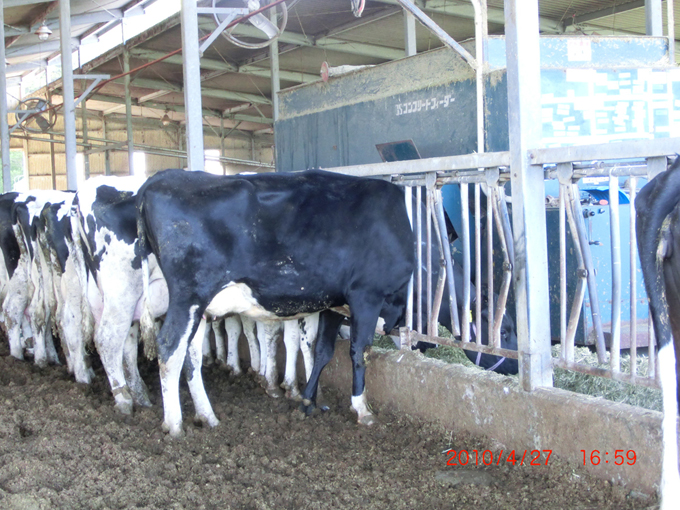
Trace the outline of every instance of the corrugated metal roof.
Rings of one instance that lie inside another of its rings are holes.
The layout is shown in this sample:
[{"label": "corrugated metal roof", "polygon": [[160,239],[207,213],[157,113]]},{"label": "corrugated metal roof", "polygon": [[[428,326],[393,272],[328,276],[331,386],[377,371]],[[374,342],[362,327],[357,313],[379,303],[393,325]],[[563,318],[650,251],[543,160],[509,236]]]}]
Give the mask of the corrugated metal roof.
[{"label": "corrugated metal roof", "polygon": [[[404,55],[404,23],[402,10],[396,0],[367,0],[363,16],[357,19],[352,14],[349,0],[286,0],[291,7],[286,31],[279,40],[282,87],[286,88],[318,79],[321,63],[327,61],[331,66],[377,64],[398,58]],[[202,68],[204,117],[225,117],[226,127],[258,132],[271,126],[271,90],[268,49],[252,50],[236,47],[220,36],[205,53]],[[545,33],[620,34],[645,34],[644,0],[539,0],[540,27]],[[46,43],[40,43],[32,32],[44,17],[53,24],[59,15],[54,3],[35,0],[4,0],[6,29],[10,35],[6,39],[10,74],[25,74],[32,71],[16,65],[58,55],[58,26],[53,25],[53,34]],[[168,109],[175,121],[183,121],[183,82],[181,54],[170,59],[134,73],[131,87],[135,114],[158,118]],[[125,46],[131,53],[131,67],[135,68],[181,47],[179,15],[175,15],[128,41]],[[138,4],[147,4],[154,0],[71,0],[72,16],[84,22],[72,28],[73,41],[83,43],[83,37],[97,30],[107,30],[116,21],[102,24],[107,12],[115,15]],[[461,41],[475,36],[472,4],[463,0],[421,0],[416,2],[454,39]],[[88,101],[88,108],[105,112],[120,112],[124,89],[121,79],[100,89]],[[122,45],[80,67],[78,72],[117,75],[122,73]],[[503,34],[503,0],[488,0],[490,34]],[[417,51],[424,51],[441,46],[441,42],[428,30],[417,24]],[[199,16],[201,34],[207,34],[215,25],[212,16]],[[234,30],[243,37],[258,31],[245,22]],[[221,0],[219,6],[243,6],[243,0]],[[680,4],[675,7],[676,33],[680,33]],[[76,91],[83,89],[83,83],[78,82]],[[212,0],[199,3],[210,6]]]}]

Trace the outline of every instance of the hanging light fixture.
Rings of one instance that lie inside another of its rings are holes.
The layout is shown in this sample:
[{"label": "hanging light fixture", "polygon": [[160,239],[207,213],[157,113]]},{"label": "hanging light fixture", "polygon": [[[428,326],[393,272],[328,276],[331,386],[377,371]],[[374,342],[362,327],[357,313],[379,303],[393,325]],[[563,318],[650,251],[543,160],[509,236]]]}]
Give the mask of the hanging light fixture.
[{"label": "hanging light fixture", "polygon": [[171,124],[172,121],[168,114],[168,110],[166,110],[164,115],[161,119],[161,123],[163,126],[167,126]]},{"label": "hanging light fixture", "polygon": [[52,33],[52,32],[46,24],[44,20],[41,25],[35,32],[35,33],[41,41],[46,41]]}]

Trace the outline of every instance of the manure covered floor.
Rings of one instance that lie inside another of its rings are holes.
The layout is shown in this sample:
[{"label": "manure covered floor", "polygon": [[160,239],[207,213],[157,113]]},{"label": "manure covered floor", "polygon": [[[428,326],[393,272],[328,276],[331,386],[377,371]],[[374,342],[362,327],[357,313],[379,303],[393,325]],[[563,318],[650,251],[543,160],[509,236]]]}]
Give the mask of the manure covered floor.
[{"label": "manure covered floor", "polygon": [[[487,438],[456,434],[442,428],[376,410],[381,423],[371,428],[358,427],[349,406],[349,396],[329,390],[323,394],[332,411],[304,418],[292,401],[270,399],[249,374],[235,379],[215,366],[203,368],[206,388],[221,424],[213,430],[192,425],[193,409],[185,383],[181,386],[186,438],[173,441],[161,431],[162,409],[157,364],[141,360],[141,371],[155,403],[153,408],[137,410],[131,417],[116,413],[105,375],[94,354],[96,378],[92,386],[76,385],[63,366],[43,369],[10,357],[6,341],[0,342],[0,508],[7,510],[70,509],[344,509],[571,509],[657,509],[657,499],[627,490],[565,467],[558,458],[551,457],[547,466],[519,466],[506,462],[507,452],[496,467],[500,447]],[[447,466],[447,449],[466,450],[473,456],[466,467]],[[474,467],[474,450],[492,450],[494,465]]]}]

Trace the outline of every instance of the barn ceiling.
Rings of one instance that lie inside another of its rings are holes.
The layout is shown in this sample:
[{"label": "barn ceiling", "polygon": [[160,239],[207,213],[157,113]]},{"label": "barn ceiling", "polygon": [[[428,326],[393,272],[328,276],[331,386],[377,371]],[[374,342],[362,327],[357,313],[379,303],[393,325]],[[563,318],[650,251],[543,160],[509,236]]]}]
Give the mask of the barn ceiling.
[{"label": "barn ceiling", "polygon": [[[321,65],[325,60],[331,66],[377,64],[404,57],[404,13],[396,0],[368,0],[361,19],[353,16],[349,0],[286,0],[290,6],[287,26],[279,40],[282,89],[318,80]],[[258,133],[271,131],[272,119],[269,49],[252,50],[238,47],[219,36],[201,59],[204,123]],[[141,70],[134,70],[181,47],[180,17],[177,13],[82,65],[75,72],[81,74],[108,74],[114,77],[123,73],[123,51],[129,51],[133,115],[159,119],[166,114],[176,123],[184,121],[183,73],[181,53]],[[28,77],[59,55],[58,1],[4,0],[7,77]],[[645,0],[539,0],[540,30],[545,34],[645,35]],[[86,53],[88,43],[103,39],[127,19],[144,14],[156,1],[165,4],[168,0],[71,0],[72,44],[79,52]],[[416,0],[417,4],[457,41],[474,37],[474,11],[469,0]],[[123,78],[118,78],[95,91],[87,100],[87,109],[106,115],[118,115],[125,112]],[[488,0],[489,34],[504,34],[503,0]],[[438,47],[442,44],[429,30],[417,23],[417,47],[420,52]],[[235,27],[234,34],[250,42],[259,42],[264,34],[245,22]],[[199,15],[199,33],[206,36],[217,24],[211,15]],[[53,32],[47,41],[40,41],[34,32],[44,21]],[[243,0],[215,0],[218,6],[243,7]],[[50,85],[58,104],[61,84],[57,81]],[[87,83],[79,79],[76,83],[77,96]],[[675,6],[675,20],[680,20],[680,6]],[[210,6],[214,1],[199,1],[199,6]],[[675,32],[680,33],[680,23],[676,23]],[[664,28],[666,16],[664,3]]]}]

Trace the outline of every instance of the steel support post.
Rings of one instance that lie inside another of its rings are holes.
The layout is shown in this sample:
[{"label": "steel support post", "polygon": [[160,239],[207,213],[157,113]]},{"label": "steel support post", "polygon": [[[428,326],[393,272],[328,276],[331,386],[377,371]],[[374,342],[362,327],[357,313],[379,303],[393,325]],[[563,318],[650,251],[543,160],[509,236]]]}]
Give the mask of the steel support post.
[{"label": "steel support post", "polygon": [[674,17],[674,0],[666,0],[667,6],[667,26],[668,34],[667,34],[669,46],[669,58],[671,65],[675,65],[675,32],[674,28],[675,24]]},{"label": "steel support post", "polygon": [[[221,115],[220,120],[220,155],[222,158],[225,157],[225,146],[224,123],[224,115]],[[223,175],[226,175],[226,166],[224,162],[222,162]]]},{"label": "steel support post", "polygon": [[404,20],[405,38],[405,52],[406,56],[412,56],[417,54],[416,39],[416,20],[414,15],[405,9],[403,11]]},{"label": "steel support post", "polygon": [[76,143],[76,120],[74,98],[73,67],[72,58],[70,4],[69,0],[59,0],[60,26],[60,42],[62,73],[63,114],[64,120],[65,155],[67,190],[77,190],[77,183],[76,156],[77,152]]},{"label": "steel support post", "polygon": [[199,40],[197,12],[197,5],[195,0],[181,0],[181,18],[182,52],[184,76],[184,95],[186,111],[187,162],[188,170],[193,171],[204,171],[205,159],[203,137],[202,103],[200,73]]},{"label": "steel support post", "polygon": [[[110,176],[111,174],[110,157],[110,153],[109,149],[104,151],[105,167],[105,175]],[[102,137],[107,140],[107,127],[106,116],[102,113],[101,119],[102,123]]]},{"label": "steel support post", "polygon": [[540,102],[536,100],[540,95],[540,64],[538,18],[538,0],[506,0],[505,4],[509,135],[512,193],[512,209],[515,251],[515,262],[513,277],[516,300],[518,335],[519,374],[522,387],[528,391],[544,386],[552,386],[552,377],[548,280],[546,223],[544,203],[544,175],[542,166],[530,164],[530,151],[540,144]]},{"label": "steel support post", "polygon": [[[126,123],[127,139],[128,155],[129,175],[134,175],[134,134],[132,122],[132,104],[130,86],[130,74],[126,74],[124,78],[125,98]],[[124,48],[123,55],[123,69],[124,73],[130,73],[130,54],[127,48]]]},{"label": "steel support post", "polygon": [[[274,122],[278,121],[279,113],[279,102],[278,93],[280,89],[280,77],[279,54],[279,50],[278,39],[274,39],[270,45],[271,85],[272,93],[271,91],[272,109],[272,115]],[[270,17],[273,23],[276,24],[276,6],[270,10]]]},{"label": "steel support post", "polygon": [[[83,144],[88,144],[88,133],[87,114],[86,101],[84,98],[81,102],[82,112],[82,140]],[[84,167],[84,171],[85,179],[89,179],[90,175],[90,162],[89,155],[87,151],[87,146],[84,146],[83,149]]]},{"label": "steel support post", "polygon": [[[57,189],[56,176],[56,161],[54,137],[53,131],[49,133],[49,138],[51,142],[49,145],[50,147],[51,179],[52,189],[55,190]],[[53,119],[56,114],[54,110],[50,110],[48,114],[50,120],[50,124],[53,125]],[[52,105],[52,95],[49,90],[49,86],[46,86],[48,102]],[[47,80],[47,72],[46,74],[46,82]],[[46,85],[50,85],[47,82]]]},{"label": "steel support post", "polygon": [[646,31],[646,35],[663,37],[662,10],[662,0],[645,0],[645,11]]},{"label": "steel support post", "polygon": [[6,72],[4,64],[5,59],[4,11],[4,1],[0,0],[0,41],[4,42],[0,46],[0,62],[3,63],[0,73],[0,143],[2,152],[1,156],[2,166],[2,176],[3,192],[7,192],[11,191],[10,154],[10,141],[8,119]]}]

